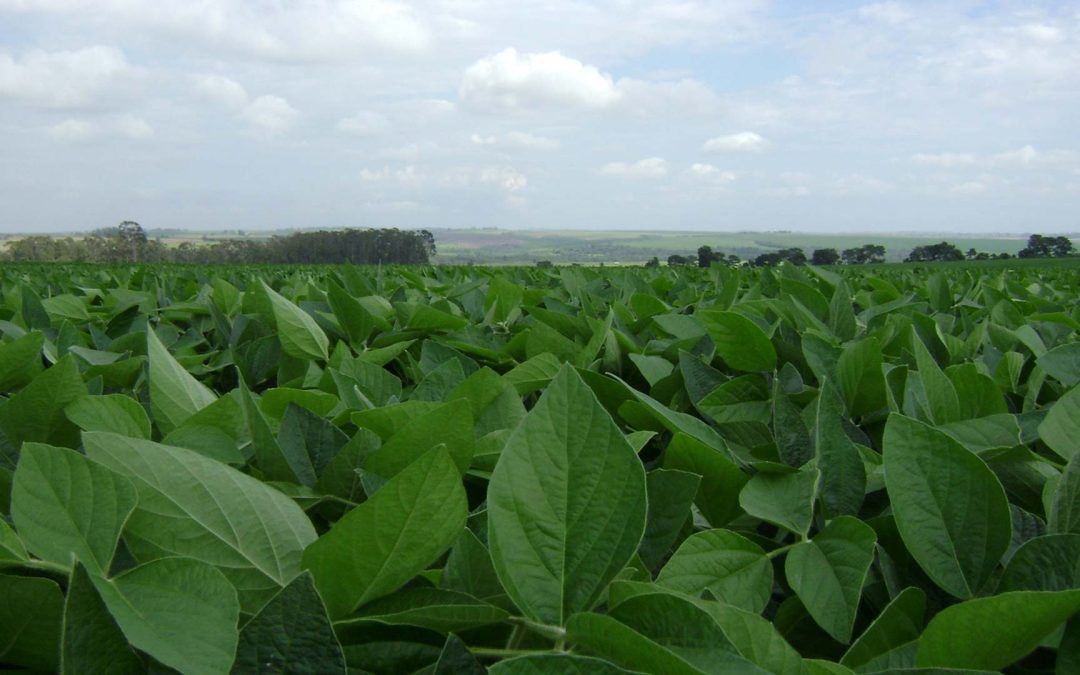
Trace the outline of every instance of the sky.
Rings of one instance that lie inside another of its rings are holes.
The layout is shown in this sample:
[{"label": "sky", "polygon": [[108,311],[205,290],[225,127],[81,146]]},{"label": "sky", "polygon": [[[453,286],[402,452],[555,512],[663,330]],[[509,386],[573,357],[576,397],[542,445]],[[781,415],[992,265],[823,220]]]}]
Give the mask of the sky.
[{"label": "sky", "polygon": [[360,227],[555,229],[744,230],[991,233],[1080,232],[1080,6],[1079,2],[645,0],[0,0],[0,232],[71,231],[136,220],[145,227],[201,230]]}]

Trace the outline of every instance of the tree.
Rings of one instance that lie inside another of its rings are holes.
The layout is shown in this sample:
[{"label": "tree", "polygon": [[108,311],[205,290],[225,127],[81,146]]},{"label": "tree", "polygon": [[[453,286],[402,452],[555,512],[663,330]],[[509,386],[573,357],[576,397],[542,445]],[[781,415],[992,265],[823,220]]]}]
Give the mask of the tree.
[{"label": "tree", "polygon": [[788,262],[794,265],[805,265],[807,262],[807,257],[801,248],[793,247],[779,250],[777,253],[781,260]]},{"label": "tree", "polygon": [[699,268],[708,268],[716,258],[716,256],[711,247],[707,245],[702,245],[697,252],[697,263]]},{"label": "tree", "polygon": [[884,246],[871,244],[867,244],[860,247],[845,249],[841,255],[844,264],[858,264],[879,263],[884,262],[885,250]]},{"label": "tree", "polygon": [[130,258],[131,262],[138,262],[140,257],[140,252],[147,242],[147,237],[144,230],[137,222],[131,221],[123,221],[117,228],[117,232],[116,236],[130,249],[131,254]]},{"label": "tree", "polygon": [[834,265],[838,263],[840,259],[840,255],[835,248],[827,248],[823,249],[815,249],[812,254],[811,261],[812,265]]},{"label": "tree", "polygon": [[779,254],[775,252],[771,252],[767,253],[761,254],[754,259],[752,264],[757,267],[771,267],[779,264],[782,260]]},{"label": "tree", "polygon": [[554,267],[553,262],[549,260],[540,260],[536,262],[536,268],[549,269]]},{"label": "tree", "polygon": [[943,241],[937,244],[918,246],[914,248],[904,262],[924,262],[957,261],[964,259],[964,254],[954,245]]},{"label": "tree", "polygon": [[650,260],[646,262],[644,266],[647,268],[655,268],[659,267],[659,260],[657,256],[653,256]]},{"label": "tree", "polygon": [[696,259],[692,256],[684,256],[676,254],[672,254],[667,259],[668,267],[692,265],[696,263]]},{"label": "tree", "polygon": [[1033,234],[1029,238],[1026,248],[1019,252],[1018,256],[1024,258],[1065,257],[1076,253],[1073,243],[1068,237],[1062,236],[1055,237]]}]

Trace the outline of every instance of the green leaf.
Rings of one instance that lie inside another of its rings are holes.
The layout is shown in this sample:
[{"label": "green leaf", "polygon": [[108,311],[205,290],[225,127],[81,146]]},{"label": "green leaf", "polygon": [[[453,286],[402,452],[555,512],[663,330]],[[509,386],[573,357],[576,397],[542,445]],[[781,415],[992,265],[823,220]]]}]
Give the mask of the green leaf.
[{"label": "green leaf", "polygon": [[94,573],[103,574],[108,571],[122,528],[137,504],[136,488],[129,480],[89,460],[72,450],[33,443],[24,444],[14,478],[12,501],[12,516],[22,538],[31,552],[44,559],[65,566],[71,565],[73,554]]},{"label": "green leaf", "polygon": [[733,369],[752,372],[775,370],[777,357],[775,349],[765,332],[752,321],[737,313],[728,311],[705,310],[697,312],[696,316],[701,319],[716,347],[717,354]]},{"label": "green leaf", "polygon": [[345,434],[327,420],[293,403],[289,403],[279,429],[278,444],[296,474],[300,484],[314,487],[325,469],[349,439]]},{"label": "green leaf", "polygon": [[468,649],[467,645],[456,635],[449,634],[439,657],[433,668],[431,675],[484,675],[488,672]]},{"label": "green leaf", "polygon": [[848,516],[840,516],[832,521],[810,541],[801,543],[788,552],[785,562],[785,573],[788,581],[810,615],[828,634],[841,643],[849,643],[852,634],[859,602],[869,568],[873,560],[876,537],[874,530],[858,519]]},{"label": "green leaf", "polygon": [[152,413],[157,426],[166,435],[199,410],[213,403],[217,397],[211,390],[192,376],[170,353],[161,342],[153,330],[147,330],[147,351],[149,359],[149,387]]},{"label": "green leaf", "polygon": [[886,407],[886,385],[882,369],[882,354],[880,345],[876,338],[870,337],[853,343],[843,350],[837,362],[837,373],[840,386],[849,416],[854,418]]},{"label": "green leaf", "polygon": [[596,654],[609,661],[638,673],[645,673],[649,675],[701,675],[701,671],[659,644],[609,616],[582,612],[571,617],[567,624],[567,635],[570,641],[584,648],[587,652]]},{"label": "green leaf", "polygon": [[631,675],[634,671],[626,670],[607,661],[591,657],[568,654],[536,654],[516,657],[498,662],[490,667],[487,671],[490,675]]},{"label": "green leaf", "polygon": [[19,537],[11,527],[5,520],[0,519],[0,561],[14,560],[15,561],[26,561],[29,557],[23,544]]},{"label": "green leaf", "polygon": [[666,448],[663,461],[664,467],[700,475],[701,480],[693,501],[712,527],[721,527],[739,515],[741,510],[739,494],[749,479],[739,467],[723,453],[686,434],[676,432]]},{"label": "green leaf", "polygon": [[638,552],[647,568],[654,569],[669,552],[683,526],[691,516],[691,507],[701,480],[700,476],[688,472],[669,469],[655,469],[646,475],[648,504],[646,528]]},{"label": "green leaf", "polygon": [[1075,454],[1068,462],[1058,481],[1048,508],[1048,528],[1051,533],[1068,534],[1080,534],[1080,460]]},{"label": "green leaf", "polygon": [[83,431],[109,431],[136,438],[151,439],[151,422],[145,410],[138,401],[122,394],[108,394],[95,396],[83,396],[70,403],[65,409],[65,415]]},{"label": "green leaf", "polygon": [[6,392],[13,391],[26,385],[42,370],[42,348],[44,344],[44,333],[34,331],[8,342],[0,343],[0,392]]},{"label": "green leaf", "polygon": [[929,406],[928,413],[931,421],[936,424],[941,424],[957,421],[960,417],[960,404],[954,385],[942,371],[917,333],[913,331],[911,335],[912,346],[916,359],[918,371]]},{"label": "green leaf", "polygon": [[281,492],[230,467],[192,451],[102,432],[85,432],[82,437],[89,458],[133,480],[138,492],[138,505],[124,529],[125,543],[139,562],[171,556],[184,556],[216,565],[237,588],[244,611],[254,611],[299,573],[302,550],[316,538],[315,530],[299,506]]},{"label": "green leaf", "polygon": [[997,478],[986,464],[947,435],[913,419],[894,414],[888,419],[883,438],[885,481],[898,528],[905,545],[919,565],[934,582],[955,597],[970,598],[986,583],[1009,546],[1011,535],[1011,519],[1005,492]]},{"label": "green leaf", "polygon": [[1054,591],[1080,589],[1080,534],[1051,534],[1033,538],[1021,545],[1010,560],[998,584],[998,592],[1025,590]]},{"label": "green leaf", "polygon": [[706,610],[709,614],[720,626],[741,655],[765,669],[778,675],[803,675],[802,660],[798,652],[788,643],[771,622],[760,615],[718,602],[698,601],[698,606]]},{"label": "green leaf", "polygon": [[485,601],[494,602],[505,597],[505,592],[499,581],[487,548],[470,529],[465,529],[452,548],[440,578],[440,588],[468,594]]},{"label": "green leaf", "polygon": [[124,675],[134,675],[145,672],[145,668],[129,645],[126,638],[99,594],[85,568],[80,564],[76,564],[72,571],[65,600],[60,672],[66,675],[107,674]]},{"label": "green leaf", "polygon": [[303,573],[288,584],[247,623],[240,632],[233,673],[288,673],[305,672],[325,674],[346,673],[346,666],[344,656],[322,600],[309,573]]},{"label": "green leaf", "polygon": [[0,575],[0,663],[52,672],[58,671],[63,613],[64,597],[59,586],[52,580],[43,578]]},{"label": "green leaf", "polygon": [[1041,440],[1056,453],[1067,460],[1071,459],[1080,449],[1080,390],[1080,386],[1075,386],[1050,406],[1049,412],[1038,428]]},{"label": "green leaf", "polygon": [[464,473],[468,468],[472,457],[474,442],[474,434],[470,404],[465,400],[457,400],[440,406],[413,419],[391,437],[368,458],[364,469],[385,479],[395,476],[418,457],[438,444],[444,444],[460,473]]},{"label": "green leaf", "polygon": [[739,504],[750,515],[783,527],[803,537],[807,536],[813,517],[813,509],[817,494],[820,473],[815,469],[803,469],[793,473],[758,473],[749,481],[739,494]]},{"label": "green leaf", "polygon": [[23,442],[38,442],[71,447],[77,443],[77,429],[64,415],[65,406],[87,393],[86,389],[73,356],[68,355],[40,374],[29,384],[9,399],[0,409],[0,431],[16,450]]},{"label": "green leaf", "polygon": [[303,553],[303,566],[310,570],[332,617],[343,617],[365,603],[392,592],[421,571],[451,545],[464,528],[467,512],[466,497],[459,472],[444,449],[437,448],[428,452],[401,471],[365,502],[348,513]]},{"label": "green leaf", "polygon": [[332,311],[348,337],[350,344],[355,348],[359,349],[364,345],[375,327],[374,319],[368,311],[333,280],[327,280],[327,299]]},{"label": "green leaf", "polygon": [[720,601],[759,614],[765,607],[772,592],[773,572],[771,561],[757,544],[734,532],[726,530],[706,530],[692,535],[683,542],[660,572],[655,583],[698,598],[706,589]]},{"label": "green leaf", "polygon": [[843,515],[857,515],[863,503],[866,489],[865,468],[859,452],[844,430],[842,416],[842,405],[827,380],[821,386],[815,409],[814,442],[817,459],[817,466],[821,473],[819,492],[828,517]]},{"label": "green leaf", "polygon": [[884,653],[917,639],[922,631],[926,609],[926,593],[916,587],[907,587],[888,604],[845,653],[840,663],[850,668],[858,668]]},{"label": "green leaf", "polygon": [[328,351],[329,341],[325,333],[310,315],[268,286],[265,281],[259,280],[263,291],[269,299],[277,328],[277,334],[281,342],[282,348],[286,355],[305,360],[312,359],[326,361],[329,357]]},{"label": "green leaf", "polygon": [[1080,590],[1058,592],[1020,591],[971,600],[946,608],[933,618],[920,638],[916,664],[921,667],[945,667],[999,670],[1023,657],[1037,646],[1040,641],[1080,609]]},{"label": "green leaf", "polygon": [[237,622],[239,618],[239,605],[235,590],[219,571],[206,563],[186,558],[165,558],[140,565],[109,580],[91,576],[95,587],[131,645],[145,652],[162,663],[185,673],[227,673],[233,663],[238,641]]},{"label": "green leaf", "polygon": [[489,541],[494,564],[504,588],[528,618],[561,626],[571,614],[590,609],[601,596],[608,582],[630,561],[643,535],[647,508],[645,472],[638,457],[595,396],[572,367],[565,365],[507,442],[488,486]]},{"label": "green leaf", "polygon": [[463,593],[441,589],[420,587],[402,590],[370,602],[349,618],[345,625],[354,622],[375,622],[391,625],[417,626],[443,633],[453,632],[500,623],[509,618],[509,613],[505,610]]},{"label": "green leaf", "polygon": [[1073,387],[1080,383],[1080,342],[1073,342],[1057,346],[1037,358],[1037,362],[1040,368],[1049,375],[1068,387]]}]

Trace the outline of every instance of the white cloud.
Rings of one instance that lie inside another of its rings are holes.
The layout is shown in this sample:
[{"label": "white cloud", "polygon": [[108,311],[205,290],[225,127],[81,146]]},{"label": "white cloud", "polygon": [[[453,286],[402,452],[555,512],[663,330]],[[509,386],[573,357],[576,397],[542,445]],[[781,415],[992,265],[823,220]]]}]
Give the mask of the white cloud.
[{"label": "white cloud", "polygon": [[94,125],[84,120],[76,119],[68,119],[51,127],[49,131],[51,137],[58,142],[67,143],[82,143],[93,139],[98,135],[99,129]]},{"label": "white cloud", "polygon": [[16,59],[0,52],[0,98],[10,98],[35,105],[54,108],[80,108],[99,104],[105,93],[121,79],[133,75],[134,71],[120,50],[113,47],[99,45],[71,51],[47,52],[35,49]]},{"label": "white cloud", "polygon": [[880,21],[889,24],[898,24],[908,20],[912,17],[912,10],[903,3],[889,0],[891,1],[877,2],[862,6],[857,10],[860,17]]},{"label": "white cloud", "polygon": [[380,114],[368,111],[362,111],[353,116],[341,119],[337,124],[337,129],[342,132],[360,136],[377,136],[386,133],[390,127],[388,120]]},{"label": "white cloud", "polygon": [[1026,168],[1033,167],[1063,168],[1074,167],[1080,164],[1080,156],[1077,152],[1060,149],[1044,151],[1035,149],[1032,145],[1028,144],[1016,150],[1000,153],[991,157],[991,164],[997,166],[1021,166]]},{"label": "white cloud", "polygon": [[634,178],[662,178],[668,174],[668,163],[663,158],[653,157],[631,163],[617,162],[608,163],[599,169],[599,173],[604,175]]},{"label": "white cloud", "polygon": [[611,76],[591,66],[557,52],[519,54],[514,48],[508,48],[492,56],[480,59],[466,69],[459,90],[460,98],[475,107],[496,110],[542,107],[563,106],[586,109],[603,109],[616,103],[622,96]]},{"label": "white cloud", "polygon": [[685,171],[688,175],[694,178],[710,182],[719,183],[727,183],[735,180],[737,175],[733,172],[728,170],[723,170],[711,164],[703,163],[694,163]]},{"label": "white cloud", "polygon": [[263,95],[251,101],[239,114],[242,119],[258,130],[272,135],[279,134],[283,132],[292,125],[298,115],[297,111],[283,98],[271,95]]},{"label": "white cloud", "polygon": [[712,138],[703,143],[702,150],[710,152],[758,152],[764,149],[768,143],[763,137],[753,131],[745,131],[737,133]]},{"label": "white cloud", "polygon": [[967,182],[955,185],[951,189],[951,191],[958,194],[971,195],[981,194],[987,191],[987,187],[985,183],[976,181]]},{"label": "white cloud", "polygon": [[195,88],[198,93],[230,109],[239,110],[248,104],[249,97],[245,89],[237,82],[229,78],[219,75],[202,75],[195,78]]},{"label": "white cloud", "polygon": [[493,184],[498,186],[508,192],[515,192],[524,189],[527,185],[527,177],[511,167],[490,167],[482,170],[479,175],[479,182],[486,184]]},{"label": "white cloud", "polygon": [[551,150],[556,149],[561,145],[557,140],[525,132],[514,131],[506,134],[501,137],[490,135],[485,136],[477,133],[471,134],[470,139],[473,144],[484,146],[497,146],[511,149],[528,150]]},{"label": "white cloud", "polygon": [[497,137],[489,135],[490,136],[482,136],[479,134],[475,133],[470,136],[471,143],[478,145],[495,145],[498,141]]},{"label": "white cloud", "polygon": [[971,166],[977,163],[977,156],[971,153],[960,153],[944,152],[933,154],[919,153],[912,156],[912,161],[921,165],[945,168],[950,168],[966,166]]}]

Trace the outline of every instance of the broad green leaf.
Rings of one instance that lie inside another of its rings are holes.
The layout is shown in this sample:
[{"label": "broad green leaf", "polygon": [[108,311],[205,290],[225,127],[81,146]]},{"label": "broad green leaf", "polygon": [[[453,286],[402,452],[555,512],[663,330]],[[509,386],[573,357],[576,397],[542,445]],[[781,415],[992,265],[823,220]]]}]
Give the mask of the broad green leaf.
[{"label": "broad green leaf", "polygon": [[95,587],[130,644],[164,664],[185,673],[226,673],[231,668],[237,648],[239,608],[236,592],[221,572],[206,563],[186,558],[164,558],[141,565],[108,580],[91,576]]},{"label": "broad green leaf", "polygon": [[461,639],[453,634],[449,634],[430,675],[485,675],[488,671],[483,667]]},{"label": "broad green leaf", "polygon": [[883,438],[885,481],[898,528],[905,545],[919,565],[934,582],[955,597],[971,598],[983,587],[1007,550],[1011,537],[1011,519],[1005,492],[997,478],[986,464],[947,435],[913,419],[893,414],[888,420]]},{"label": "broad green leaf", "polygon": [[814,503],[816,499],[820,475],[817,469],[804,469],[791,473],[770,473],[758,472],[746,485],[739,494],[739,505],[750,515],[783,527],[803,537],[807,535],[812,521]]},{"label": "broad green leaf", "polygon": [[1056,591],[1080,589],[1080,534],[1052,534],[1033,538],[1026,542],[1018,549],[1010,560],[998,584],[998,592],[1026,590]]},{"label": "broad green leaf", "polygon": [[29,557],[26,550],[20,538],[6,521],[0,518],[0,561],[26,561]]},{"label": "broad green leaf", "polygon": [[177,427],[199,410],[213,403],[217,397],[211,390],[192,376],[172,355],[161,342],[153,330],[147,330],[147,351],[149,359],[149,387],[152,413],[156,424],[163,434],[167,434]]},{"label": "broad green leaf", "polygon": [[841,354],[837,362],[837,373],[840,386],[849,416],[854,418],[886,407],[885,382],[882,367],[882,354],[880,345],[876,338],[871,337],[851,343]]},{"label": "broad green leaf", "polygon": [[465,524],[467,503],[459,472],[444,449],[436,449],[426,453],[395,476],[365,502],[351,511],[303,552],[303,567],[310,570],[332,617],[343,617],[365,603],[394,591],[421,571],[448,548],[460,534]]},{"label": "broad green leaf", "polygon": [[698,606],[706,610],[709,614],[720,626],[741,655],[770,672],[780,675],[803,675],[802,660],[798,652],[788,643],[771,622],[760,615],[718,602],[698,601]]},{"label": "broad green leaf", "polygon": [[279,428],[278,443],[301,484],[314,487],[325,469],[349,439],[345,434],[327,420],[295,404],[289,403]]},{"label": "broad green leaf", "polygon": [[41,558],[65,566],[71,565],[73,555],[85,564],[92,573],[103,574],[108,571],[122,529],[137,503],[136,487],[128,480],[72,450],[33,443],[24,444],[14,478],[12,501],[12,516],[20,535],[30,551]]},{"label": "broad green leaf", "polygon": [[1036,591],[1019,591],[971,600],[946,608],[932,619],[920,639],[916,662],[919,667],[945,667],[999,670],[1023,657],[1037,646],[1040,641],[1080,609],[1080,590],[1054,592]]},{"label": "broad green leaf", "polygon": [[844,430],[842,416],[842,404],[827,380],[821,387],[815,409],[814,440],[818,468],[821,474],[819,493],[827,516],[856,515],[861,508],[866,490],[865,468],[859,452]]},{"label": "broad green leaf", "polygon": [[351,344],[358,349],[363,346],[375,327],[375,321],[363,305],[350,295],[333,280],[327,280],[327,299],[333,313],[344,330]]},{"label": "broad green leaf", "polygon": [[677,538],[682,527],[691,516],[691,506],[700,484],[700,476],[688,472],[669,469],[655,469],[647,474],[648,509],[646,527],[638,552],[647,568],[653,569],[660,564]]},{"label": "broad green leaf", "polygon": [[465,400],[456,400],[438,407],[410,421],[392,436],[368,458],[364,469],[385,479],[391,478],[405,468],[418,457],[438,444],[444,444],[460,473],[464,473],[468,468],[473,454],[474,434],[470,404]]},{"label": "broad green leaf", "polygon": [[876,536],[874,530],[858,519],[848,516],[840,516],[832,521],[810,541],[801,543],[788,552],[785,561],[785,573],[788,581],[810,615],[833,638],[846,645],[850,640],[863,587],[870,565],[873,561]]},{"label": "broad green leaf", "polygon": [[598,655],[605,660],[638,673],[645,673],[649,675],[699,675],[703,672],[661,645],[609,616],[590,613],[580,613],[571,617],[567,624],[567,637],[573,643],[583,648],[585,652]]},{"label": "broad green leaf", "polygon": [[236,657],[232,669],[232,673],[289,673],[302,672],[333,674],[346,672],[345,659],[322,600],[319,595],[310,574],[304,573],[295,578],[261,609],[240,631]]},{"label": "broad green leaf", "polygon": [[70,403],[65,409],[65,415],[83,431],[109,431],[136,438],[149,439],[151,435],[151,424],[145,410],[138,401],[122,394],[110,394],[95,396],[83,396]]},{"label": "broad green leaf", "polygon": [[915,355],[918,372],[929,407],[928,414],[931,421],[935,424],[941,424],[957,421],[960,417],[960,404],[954,386],[938,365],[917,333],[912,332],[911,337],[913,351]]},{"label": "broad green leaf", "polygon": [[922,631],[926,609],[926,594],[918,587],[908,587],[895,597],[881,612],[844,654],[841,664],[850,668],[856,668],[889,651],[917,639]]},{"label": "broad green leaf", "polygon": [[657,584],[698,598],[706,589],[717,599],[727,604],[759,614],[765,607],[772,592],[773,580],[772,563],[757,544],[734,532],[726,530],[706,530],[692,535],[683,542],[657,576]]},{"label": "broad green leaf", "polygon": [[775,370],[777,358],[775,349],[765,332],[752,321],[737,313],[728,311],[705,310],[695,314],[703,322],[716,347],[717,353],[732,369],[753,372]]},{"label": "broad green leaf", "polygon": [[31,382],[34,378],[43,368],[42,357],[42,348],[44,344],[44,334],[36,331],[24,335],[9,342],[0,343],[0,392],[9,392],[22,387]]},{"label": "broad green leaf", "polygon": [[59,664],[64,598],[62,591],[56,582],[46,578],[0,575],[0,663],[51,672],[57,672]]},{"label": "broad green leaf", "polygon": [[1080,342],[1073,342],[1058,346],[1039,356],[1037,362],[1044,372],[1069,387],[1073,387],[1080,383]]},{"label": "broad green leaf", "polygon": [[287,455],[272,431],[269,423],[242,377],[237,390],[241,408],[251,441],[250,456],[263,479],[302,484],[304,479],[310,480],[313,470],[306,452]]},{"label": "broad green leaf", "polygon": [[1074,387],[1054,403],[1045,418],[1039,426],[1039,434],[1042,441],[1061,457],[1070,460],[1080,449],[1080,385]]},{"label": "broad green leaf", "polygon": [[1080,534],[1080,459],[1075,454],[1068,462],[1056,485],[1048,509],[1048,528],[1051,533],[1066,534]]},{"label": "broad green leaf", "polygon": [[89,574],[81,564],[75,564],[69,581],[64,608],[63,630],[60,672],[66,675],[134,675],[145,672],[145,668],[129,645],[126,638],[96,589]]},{"label": "broad green leaf", "polygon": [[192,451],[102,432],[84,432],[83,441],[89,458],[132,480],[138,491],[138,505],[125,527],[124,540],[137,560],[146,561],[172,556],[185,556],[217,566],[236,587],[245,611],[254,611],[300,572],[300,558],[305,547],[317,538],[311,522],[296,503],[277,490],[230,467]]},{"label": "broad green leaf", "polygon": [[284,352],[292,357],[305,360],[313,359],[325,361],[329,358],[328,350],[329,341],[325,333],[310,315],[268,286],[264,281],[260,280],[263,291],[269,299],[277,328],[277,333]]},{"label": "broad green leaf", "polygon": [[16,451],[24,442],[38,442],[71,447],[77,443],[78,430],[64,415],[65,406],[88,393],[73,356],[68,355],[43,372],[0,407],[0,431]]},{"label": "broad green leaf", "polygon": [[637,455],[591,391],[572,368],[565,365],[509,439],[488,485],[488,508],[491,554],[500,580],[514,602],[530,619],[562,625],[572,613],[589,610],[602,594],[608,582],[625,566],[637,549],[644,532],[647,506],[645,472]]},{"label": "broad green leaf", "polygon": [[740,492],[747,483],[748,477],[735,463],[724,454],[686,434],[676,433],[666,448],[663,462],[665,469],[673,469],[700,475],[701,480],[693,501],[712,527],[722,527],[740,514]]},{"label": "broad green leaf", "polygon": [[488,549],[471,530],[467,529],[462,532],[450,552],[440,578],[440,588],[468,594],[482,600],[498,604],[501,599],[505,597],[505,592],[498,579]]}]

